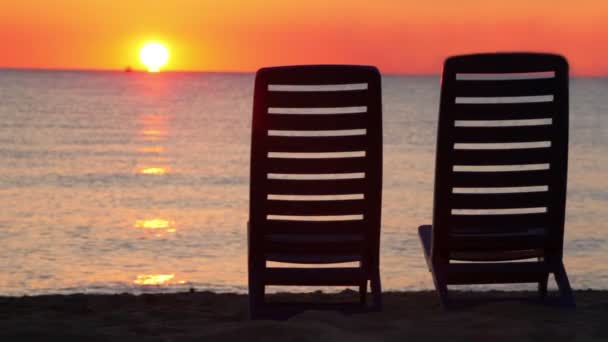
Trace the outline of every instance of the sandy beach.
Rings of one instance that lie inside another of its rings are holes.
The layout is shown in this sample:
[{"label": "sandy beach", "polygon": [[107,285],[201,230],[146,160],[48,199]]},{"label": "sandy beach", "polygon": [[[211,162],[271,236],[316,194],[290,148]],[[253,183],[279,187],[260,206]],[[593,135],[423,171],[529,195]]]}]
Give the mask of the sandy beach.
[{"label": "sandy beach", "polygon": [[[209,292],[179,293],[175,294],[59,295],[0,298],[0,341],[211,341],[266,341],[270,340],[295,341],[374,341],[435,340],[448,339],[455,341],[608,341],[608,330],[605,325],[608,314],[608,291],[576,291],[577,309],[558,308],[551,299],[545,303],[540,303],[532,292],[505,292],[457,293],[460,303],[457,308],[447,312],[440,308],[434,292],[390,292],[384,294],[385,309],[378,313],[343,314],[335,311],[305,311],[283,321],[258,320],[252,321],[248,319],[247,295],[238,294],[217,294]],[[271,301],[332,300],[350,300],[357,297],[351,290],[332,296],[318,292],[306,294],[277,294],[268,296]]]}]

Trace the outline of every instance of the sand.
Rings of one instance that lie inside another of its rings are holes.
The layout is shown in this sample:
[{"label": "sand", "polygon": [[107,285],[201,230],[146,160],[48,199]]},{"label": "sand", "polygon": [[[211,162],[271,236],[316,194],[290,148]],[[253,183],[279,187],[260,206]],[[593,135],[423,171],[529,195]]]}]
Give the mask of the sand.
[{"label": "sand", "polygon": [[[457,297],[461,300],[457,308],[446,312],[439,307],[435,292],[389,292],[384,294],[385,309],[378,313],[343,314],[335,311],[305,311],[283,321],[260,320],[252,321],[248,319],[248,301],[246,295],[203,292],[169,294],[57,295],[26,297],[0,297],[0,341],[350,341],[407,341],[426,340],[475,341],[608,341],[608,291],[576,291],[577,309],[566,309],[555,305],[552,301],[540,303],[534,293],[516,292],[458,293]],[[339,294],[330,295],[319,293],[269,295],[271,300],[297,301],[302,300],[352,299],[357,297],[353,291],[346,291]]]}]

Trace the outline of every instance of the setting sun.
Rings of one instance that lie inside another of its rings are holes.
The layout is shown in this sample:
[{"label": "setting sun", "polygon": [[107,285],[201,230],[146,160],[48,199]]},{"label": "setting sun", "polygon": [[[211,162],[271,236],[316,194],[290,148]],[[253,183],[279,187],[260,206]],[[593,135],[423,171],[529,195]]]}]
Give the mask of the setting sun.
[{"label": "setting sun", "polygon": [[158,72],[165,65],[166,65],[169,59],[169,52],[166,46],[161,43],[157,42],[149,42],[142,47],[140,51],[140,61],[147,67],[149,72]]}]

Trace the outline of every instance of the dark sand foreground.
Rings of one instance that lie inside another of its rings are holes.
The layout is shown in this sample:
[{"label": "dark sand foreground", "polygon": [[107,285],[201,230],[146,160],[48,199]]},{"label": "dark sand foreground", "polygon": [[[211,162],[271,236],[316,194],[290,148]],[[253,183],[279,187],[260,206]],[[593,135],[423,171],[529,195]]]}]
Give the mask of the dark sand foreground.
[{"label": "dark sand foreground", "polygon": [[[534,293],[517,292],[461,293],[457,295],[461,300],[459,307],[448,312],[440,308],[434,292],[384,293],[385,308],[383,312],[373,313],[344,314],[333,311],[306,311],[284,321],[248,320],[248,303],[246,295],[218,294],[207,292],[143,295],[94,295],[44,296],[15,298],[0,297],[0,341],[350,341],[406,341],[425,340],[476,341],[608,341],[608,291],[576,291],[577,309],[558,308],[553,302],[541,304]],[[357,298],[351,290],[330,296],[319,293],[270,295],[271,300],[334,299]],[[472,299],[488,297],[493,299],[480,302]]]}]

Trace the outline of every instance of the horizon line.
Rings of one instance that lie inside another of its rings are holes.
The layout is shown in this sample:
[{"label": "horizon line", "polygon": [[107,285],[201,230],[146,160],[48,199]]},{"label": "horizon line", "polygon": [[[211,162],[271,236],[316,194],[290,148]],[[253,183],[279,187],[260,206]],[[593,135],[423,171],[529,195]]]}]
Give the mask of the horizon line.
[{"label": "horizon line", "polygon": [[[132,69],[128,71],[124,67],[123,69],[111,68],[64,68],[42,67],[8,67],[0,66],[0,70],[35,71],[62,71],[97,72],[114,72],[129,73],[129,72],[136,73],[152,73],[150,74],[159,73],[222,73],[245,74],[255,74],[258,70],[232,70],[228,69],[224,70],[219,69],[213,70],[209,70],[195,69],[191,70],[179,69],[174,69],[162,70],[158,72],[149,72],[145,69]],[[380,70],[381,73],[387,75],[414,76],[436,76],[441,74],[439,73],[423,73],[391,72],[385,72]],[[345,64],[335,64],[329,63],[325,65],[347,65]],[[288,66],[291,64],[279,65],[282,66]]]},{"label": "horizon line", "polygon": [[[149,72],[144,69],[132,69],[128,72],[126,69],[104,68],[64,68],[42,67],[8,67],[0,66],[0,71],[8,70],[23,71],[27,71],[76,72],[110,72],[133,73],[204,73],[221,73],[244,74],[254,74],[258,70],[200,70],[202,69],[188,70],[176,69],[162,70],[159,72]],[[381,74],[395,76],[440,76],[441,72],[435,73],[427,73],[384,71],[379,69]],[[608,77],[608,74],[586,74],[572,73],[572,77],[591,78],[604,78]],[[339,66],[343,64],[335,64]]]}]

